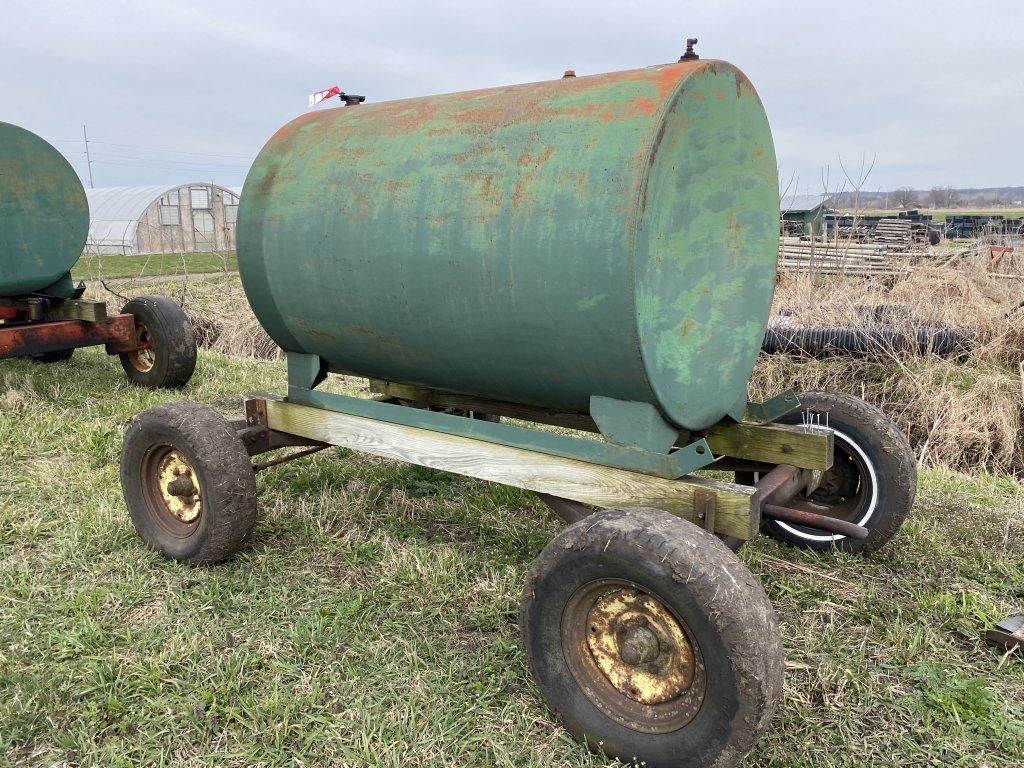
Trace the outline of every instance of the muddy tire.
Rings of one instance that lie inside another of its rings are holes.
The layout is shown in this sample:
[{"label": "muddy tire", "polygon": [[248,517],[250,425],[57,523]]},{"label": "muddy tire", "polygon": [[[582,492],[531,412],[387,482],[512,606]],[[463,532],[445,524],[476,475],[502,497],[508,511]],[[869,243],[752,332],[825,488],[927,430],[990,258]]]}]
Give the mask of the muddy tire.
[{"label": "muddy tire", "polygon": [[73,349],[57,350],[35,355],[33,355],[28,358],[37,363],[46,364],[69,361],[73,356],[76,349],[72,348]]},{"label": "muddy tire", "polygon": [[617,509],[599,512],[566,528],[541,554],[530,569],[523,592],[520,619],[525,650],[538,687],[567,730],[590,747],[626,762],[661,768],[737,765],[767,728],[781,692],[783,656],[774,611],[754,576],[719,540],[680,518],[656,509]]},{"label": "muddy tire", "polygon": [[194,333],[188,317],[175,302],[165,296],[145,296],[134,299],[124,306],[122,313],[134,315],[136,323],[136,337],[145,347],[133,352],[120,355],[121,364],[130,380],[137,385],[153,389],[160,388],[181,388],[187,384],[195,370],[197,358],[197,347]]},{"label": "muddy tire", "polygon": [[213,564],[227,560],[243,548],[248,540],[256,518],[257,501],[255,476],[246,450],[226,420],[210,406],[191,403],[176,403],[152,408],[137,416],[130,424],[124,439],[120,468],[123,493],[135,529],[145,543],[166,557],[193,565]]},{"label": "muddy tire", "polygon": [[[898,428],[880,409],[854,396],[824,392],[800,393],[801,409],[780,419],[778,423],[801,424],[808,412],[815,421],[834,429],[835,435],[834,466],[826,472],[819,489],[806,498],[798,497],[784,505],[841,518],[868,528],[870,535],[862,541],[779,521],[763,520],[762,531],[779,540],[798,547],[820,551],[838,550],[866,555],[878,551],[895,536],[911,510],[916,495],[917,464],[909,442]],[[756,476],[737,473],[737,482],[749,484],[756,482]]]}]

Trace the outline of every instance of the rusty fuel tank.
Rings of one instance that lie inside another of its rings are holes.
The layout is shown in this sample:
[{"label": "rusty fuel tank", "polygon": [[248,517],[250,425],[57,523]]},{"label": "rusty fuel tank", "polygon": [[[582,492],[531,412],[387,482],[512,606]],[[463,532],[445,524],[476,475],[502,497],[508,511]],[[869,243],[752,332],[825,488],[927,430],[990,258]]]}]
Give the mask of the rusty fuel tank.
[{"label": "rusty fuel tank", "polygon": [[66,276],[82,254],[89,228],[89,211],[84,188],[73,168],[57,149],[35,134],[12,124],[0,122],[0,296],[12,296],[40,291],[56,283]]},{"label": "rusty fuel tank", "polygon": [[591,395],[651,403],[671,422],[686,429],[701,429],[743,409],[747,382],[761,345],[775,277],[779,200],[775,152],[765,111],[749,80],[728,62],[699,60],[600,75],[309,112],[284,127],[267,142],[245,181],[237,229],[239,268],[251,306],[270,335],[284,350],[318,355],[335,371],[561,410],[587,412]]}]

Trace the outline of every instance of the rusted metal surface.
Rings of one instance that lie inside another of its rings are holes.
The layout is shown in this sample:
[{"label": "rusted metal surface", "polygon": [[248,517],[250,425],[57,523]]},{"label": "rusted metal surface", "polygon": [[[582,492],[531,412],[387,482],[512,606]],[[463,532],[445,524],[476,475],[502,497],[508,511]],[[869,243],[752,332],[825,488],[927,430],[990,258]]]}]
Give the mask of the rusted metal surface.
[{"label": "rusted metal surface", "polygon": [[870,533],[867,528],[841,519],[822,514],[770,504],[763,504],[761,510],[763,517],[803,526],[830,533],[841,535],[860,540],[866,539]]},{"label": "rusted metal surface", "polygon": [[[319,449],[331,447],[327,444],[270,429],[268,425],[266,400],[261,397],[251,397],[246,400],[245,405],[246,419],[241,423],[234,422],[231,424],[251,457],[286,447],[309,447]],[[301,458],[300,452],[280,461],[268,462],[263,465],[253,465],[256,471],[295,458]]]},{"label": "rusted metal surface", "polygon": [[636,70],[307,113],[278,131],[261,152],[247,178],[238,217],[239,270],[254,312],[285,351],[320,357],[332,370],[572,413],[587,413],[592,395],[655,405],[674,426],[704,429],[728,414],[742,416],[747,380],[758,354],[774,283],[777,241],[778,191],[774,148],[762,105],[745,75],[723,61],[689,61]]},{"label": "rusted metal surface", "polygon": [[626,726],[647,733],[663,733],[678,729],[690,721],[700,708],[708,683],[700,650],[683,624],[655,595],[632,583],[614,579],[603,579],[586,585],[576,592],[565,607],[562,624],[562,649],[571,672],[590,701],[609,717]]},{"label": "rusted metal surface", "polygon": [[202,510],[201,489],[198,478],[185,456],[175,449],[165,454],[158,464],[156,470],[158,483],[162,500],[170,513],[184,523],[192,523],[198,518]]},{"label": "rusted metal surface", "polygon": [[715,531],[716,503],[717,497],[715,493],[708,489],[698,488],[694,490],[693,502],[695,522],[709,532],[713,534]]},{"label": "rusted metal surface", "polygon": [[537,496],[564,521],[568,524],[574,523],[594,513],[593,508],[581,503],[544,493],[538,493]]},{"label": "rusted metal surface", "polygon": [[135,325],[135,335],[137,348],[126,355],[132,366],[141,373],[147,373],[152,370],[157,361],[150,332],[146,325],[136,320]]},{"label": "rusted metal surface", "polygon": [[85,192],[76,172],[58,150],[33,133],[8,123],[0,122],[0,296],[14,296],[43,290],[65,277],[83,252],[89,226],[89,215]]},{"label": "rusted metal surface", "polygon": [[142,490],[145,502],[152,513],[152,519],[161,529],[175,536],[190,536],[199,524],[203,509],[202,502],[202,491],[197,474],[186,456],[176,448],[167,444],[153,444],[143,458],[141,470],[142,476]]},{"label": "rusted metal surface", "polygon": [[253,464],[253,471],[258,472],[295,460],[309,456],[327,449],[332,446],[322,445],[298,451],[261,463]]},{"label": "rusted metal surface", "polygon": [[782,504],[790,500],[807,485],[808,475],[795,467],[788,465],[778,465],[762,477],[755,485],[759,492],[759,500],[761,505],[769,503]]},{"label": "rusted metal surface", "polygon": [[1016,649],[1024,650],[1024,614],[1004,619],[986,633],[986,640],[991,644],[999,646],[1008,651]]},{"label": "rusted metal surface", "polygon": [[0,325],[0,359],[35,355],[56,351],[104,344],[109,355],[135,351],[140,347],[135,332],[135,318],[129,314],[112,316],[100,324],[81,321],[60,321],[4,325]]}]

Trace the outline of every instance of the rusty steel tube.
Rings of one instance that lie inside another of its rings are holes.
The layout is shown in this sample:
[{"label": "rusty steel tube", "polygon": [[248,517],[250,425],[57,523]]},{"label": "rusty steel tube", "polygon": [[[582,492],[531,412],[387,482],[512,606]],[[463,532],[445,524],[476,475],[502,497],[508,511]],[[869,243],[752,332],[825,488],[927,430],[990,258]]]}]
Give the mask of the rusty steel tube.
[{"label": "rusty steel tube", "polygon": [[834,534],[841,535],[860,540],[866,539],[870,533],[868,529],[862,526],[842,520],[824,515],[793,509],[772,504],[765,504],[762,508],[762,517],[778,520],[812,528]]},{"label": "rusty steel tube", "polygon": [[112,316],[101,322],[94,323],[75,320],[34,323],[6,326],[0,326],[0,359],[37,355],[55,351],[99,345],[106,345],[108,354],[119,354],[133,351],[139,348],[135,332],[135,318],[128,314]]}]

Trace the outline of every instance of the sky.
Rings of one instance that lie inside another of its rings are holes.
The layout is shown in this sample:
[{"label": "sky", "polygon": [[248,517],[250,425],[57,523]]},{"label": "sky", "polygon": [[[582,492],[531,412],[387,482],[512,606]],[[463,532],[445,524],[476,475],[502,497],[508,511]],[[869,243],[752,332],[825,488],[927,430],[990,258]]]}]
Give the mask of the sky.
[{"label": "sky", "polygon": [[687,37],[698,37],[701,57],[728,60],[746,72],[762,97],[774,132],[782,186],[788,194],[849,188],[843,172],[857,178],[862,164],[874,165],[863,189],[1024,186],[1024,68],[1019,51],[1024,29],[1020,0],[820,3],[756,0],[535,2],[350,0],[281,2],[222,0],[206,2],[4,0],[0,20],[0,119],[35,131],[64,152],[88,185],[82,131],[87,126],[95,187],[211,181],[240,187],[249,163],[272,132],[307,109],[307,94],[334,85],[376,101],[558,78],[568,67],[583,75],[676,61]]}]

